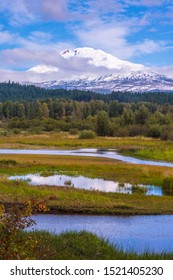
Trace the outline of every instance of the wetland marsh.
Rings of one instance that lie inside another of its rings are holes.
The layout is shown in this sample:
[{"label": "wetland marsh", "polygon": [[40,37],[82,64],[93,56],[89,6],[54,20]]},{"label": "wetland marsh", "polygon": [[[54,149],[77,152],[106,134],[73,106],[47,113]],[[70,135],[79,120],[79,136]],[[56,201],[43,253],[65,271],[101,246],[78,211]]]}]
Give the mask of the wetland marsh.
[{"label": "wetland marsh", "polygon": [[[147,215],[153,215],[157,214],[157,216],[148,216],[149,220],[155,219],[159,226],[164,226],[170,231],[168,219],[172,219],[173,209],[173,197],[166,195],[145,195],[141,193],[133,193],[133,195],[126,193],[116,193],[112,187],[108,186],[108,192],[104,191],[105,183],[119,182],[121,186],[128,182],[130,186],[140,184],[161,187],[165,179],[173,177],[173,171],[171,159],[166,150],[173,149],[173,144],[150,139],[131,139],[101,138],[84,141],[74,138],[68,138],[68,134],[60,135],[56,139],[54,134],[52,138],[52,143],[50,146],[50,135],[35,137],[37,136],[19,136],[13,139],[7,139],[14,142],[9,148],[15,149],[10,154],[10,150],[3,154],[3,149],[7,148],[4,139],[0,139],[2,144],[0,164],[0,200],[7,208],[15,204],[19,206],[24,202],[33,198],[39,199],[43,199],[47,202],[49,209],[49,219],[55,219],[50,214],[68,214],[73,219],[78,217],[78,221],[83,221],[85,225],[84,227],[71,228],[71,230],[89,230],[81,214],[90,215],[92,221],[97,214],[97,219],[101,221],[110,220],[104,215],[120,215],[119,220],[125,221],[127,216],[131,215],[139,221],[147,219]],[[158,148],[156,147],[160,147],[155,157],[154,162],[159,162],[159,165],[155,165],[126,162],[111,157],[116,154],[113,149],[120,150],[122,156],[127,158],[128,154],[132,157],[137,155],[137,151],[152,150],[153,154]],[[156,244],[155,247],[150,247],[154,232],[149,232],[144,236],[148,252],[153,250],[158,253],[166,251],[169,246],[168,241],[172,242],[172,236],[168,236],[162,235],[162,241],[157,241],[165,245],[165,247]],[[129,243],[124,240],[119,243],[116,237],[115,228],[110,233],[116,244],[125,246],[137,244],[136,252],[143,253],[145,248],[138,242],[129,235]],[[87,186],[87,181],[82,181],[83,189],[78,186],[76,181],[71,180],[76,178],[90,179],[90,185]],[[39,174],[45,175],[37,181],[38,185],[30,185],[30,181]],[[40,224],[41,218],[44,225],[44,217],[40,216],[35,218],[38,223],[38,229],[49,229]],[[57,181],[50,184],[45,180],[54,176],[59,176]],[[92,189],[91,184],[92,180],[97,180],[98,187]],[[20,180],[10,181],[9,178],[13,179],[25,176],[25,181]],[[120,228],[121,222],[119,223],[111,223],[113,227]],[[75,157],[75,152],[77,147],[81,149],[79,155]],[[165,158],[159,156],[160,150],[164,150]],[[161,166],[163,160],[168,161],[170,165]],[[26,153],[21,154],[16,149],[24,150],[29,149]],[[70,185],[62,186],[62,181],[65,182],[71,181]],[[62,147],[67,149],[65,154],[60,151]],[[98,234],[99,226],[96,230],[92,230],[93,233]],[[147,234],[150,234],[148,246],[147,243]],[[58,220],[66,216],[55,216]],[[32,139],[32,148],[33,154],[30,153],[31,149],[31,140]],[[97,141],[100,155],[96,149]],[[108,151],[108,157],[102,156]],[[71,216],[71,214],[80,214],[80,216]],[[92,146],[92,151],[86,149]],[[31,174],[33,177],[28,177],[27,174]],[[166,217],[162,214],[170,214]],[[45,225],[47,220],[45,215]],[[41,142],[38,146],[38,140]],[[104,149],[112,149],[107,151]],[[112,243],[112,239],[108,240]]]}]

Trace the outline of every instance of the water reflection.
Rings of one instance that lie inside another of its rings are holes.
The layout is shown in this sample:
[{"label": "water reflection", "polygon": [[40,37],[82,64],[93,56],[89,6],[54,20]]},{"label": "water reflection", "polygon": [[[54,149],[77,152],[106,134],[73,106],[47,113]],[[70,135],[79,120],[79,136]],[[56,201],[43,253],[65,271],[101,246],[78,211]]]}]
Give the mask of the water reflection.
[{"label": "water reflection", "polygon": [[116,152],[116,150],[110,149],[105,150],[95,149],[88,149],[68,150],[32,150],[12,149],[0,149],[0,154],[21,154],[42,155],[48,155],[77,156],[98,157],[103,158],[107,158],[121,161],[133,164],[138,164],[147,165],[158,166],[173,167],[173,163],[169,162],[160,161],[144,160],[126,156],[121,155]]},{"label": "water reflection", "polygon": [[173,252],[173,215],[131,216],[126,217],[110,216],[95,216],[65,215],[38,215],[33,217],[36,222],[36,226],[34,228],[37,230],[46,230],[58,234],[67,231],[76,231],[85,230],[93,233],[103,238],[108,240],[111,244],[120,246],[126,251],[130,251],[132,250],[138,253],[142,253],[146,251],[154,251],[158,253],[165,252]]},{"label": "water reflection", "polygon": [[29,175],[17,176],[12,176],[8,178],[11,180],[23,180],[28,181],[30,185],[37,185],[60,186],[73,187],[75,188],[89,190],[96,190],[106,192],[129,193],[127,194],[138,193],[144,193],[147,195],[151,195],[162,196],[163,194],[162,188],[158,186],[146,185],[139,185],[136,187],[132,186],[132,184],[127,183],[123,184],[121,183],[108,180],[101,179],[95,178],[95,179],[82,176],[70,176],[62,174],[56,174],[49,176],[45,177],[38,174],[27,174]]}]

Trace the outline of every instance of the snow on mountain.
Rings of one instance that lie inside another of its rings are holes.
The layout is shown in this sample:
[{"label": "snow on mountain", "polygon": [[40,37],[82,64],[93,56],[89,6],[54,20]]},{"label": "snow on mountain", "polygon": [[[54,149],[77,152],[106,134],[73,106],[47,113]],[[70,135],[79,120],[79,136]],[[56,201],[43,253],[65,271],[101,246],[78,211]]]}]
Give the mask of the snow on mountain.
[{"label": "snow on mountain", "polygon": [[91,79],[83,79],[64,81],[63,80],[58,82],[54,81],[45,82],[36,85],[46,88],[54,89],[59,88],[63,88],[69,90],[77,89],[82,90],[87,90],[96,92],[101,93],[110,93],[113,91],[139,92],[144,92],[167,91],[173,91],[173,79],[167,78],[166,76],[151,72],[143,71],[145,72],[139,71],[134,71],[124,75],[109,74],[111,75],[102,76],[98,78],[90,80]]},{"label": "snow on mountain", "polygon": [[140,64],[136,64],[128,62],[128,61],[121,60],[112,55],[108,54],[105,52],[101,50],[96,50],[92,48],[89,48],[85,47],[83,48],[79,48],[72,50],[74,51],[68,50],[66,50],[60,53],[61,56],[66,59],[75,58],[86,58],[88,59],[88,63],[97,67],[101,67],[99,66],[105,67],[109,69],[124,70],[140,70],[144,69],[144,66]]},{"label": "snow on mountain", "polygon": [[[109,93],[113,91],[141,92],[166,91],[173,91],[173,79],[167,77],[163,75],[156,73],[150,71],[141,64],[135,64],[127,61],[121,60],[100,50],[95,50],[91,48],[77,48],[72,51],[70,50],[66,50],[60,53],[61,59],[61,67],[55,67],[44,65],[39,65],[27,70],[30,72],[40,74],[51,73],[52,81],[47,81],[40,83],[33,83],[37,86],[54,89],[58,88],[71,89],[88,90],[103,93]],[[82,59],[83,71],[77,68],[73,69],[74,65],[78,67]],[[70,75],[68,71],[69,68],[74,70],[74,74]],[[95,72],[89,72],[88,65],[91,65],[91,69]],[[64,71],[65,77],[61,78],[60,74]],[[64,69],[62,69],[62,62],[64,59]],[[85,64],[87,69],[85,71]],[[103,73],[100,71],[104,69]]]}]

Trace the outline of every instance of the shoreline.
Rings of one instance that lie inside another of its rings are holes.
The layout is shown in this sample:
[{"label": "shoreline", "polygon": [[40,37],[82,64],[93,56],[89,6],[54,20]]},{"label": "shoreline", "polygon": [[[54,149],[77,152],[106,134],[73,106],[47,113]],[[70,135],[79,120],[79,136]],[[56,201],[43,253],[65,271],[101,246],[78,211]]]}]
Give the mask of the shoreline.
[{"label": "shoreline", "polygon": [[[96,211],[92,211],[85,209],[86,210],[68,209],[63,209],[57,206],[48,206],[48,208],[49,210],[44,212],[40,212],[33,215],[69,215],[89,216],[117,216],[121,217],[138,216],[146,216],[173,215],[173,211],[171,212],[156,212],[144,213],[135,211],[135,213],[129,211],[129,212],[122,213],[121,211],[111,212],[109,211],[104,213],[102,212]],[[21,209],[25,208],[23,203],[14,203],[4,202],[0,201],[0,204],[3,205],[6,210],[7,210],[13,207],[18,207]]]}]

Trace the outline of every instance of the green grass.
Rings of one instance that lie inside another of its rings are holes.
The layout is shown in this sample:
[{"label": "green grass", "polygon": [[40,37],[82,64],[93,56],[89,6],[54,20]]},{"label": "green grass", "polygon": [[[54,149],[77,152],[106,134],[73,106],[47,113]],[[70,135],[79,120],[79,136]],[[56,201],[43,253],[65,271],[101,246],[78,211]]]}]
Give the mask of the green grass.
[{"label": "green grass", "polygon": [[[54,133],[46,133],[39,135],[28,135],[22,134],[18,135],[0,136],[0,148],[31,148],[35,149],[42,148],[70,149],[81,148],[115,148],[148,147],[153,147],[158,144],[163,143],[167,143],[166,141],[162,141],[155,139],[140,137],[128,137],[124,138],[108,137],[97,137],[93,139],[79,139],[78,136],[73,136],[67,133],[58,133],[52,132]],[[173,148],[173,143],[170,142],[170,144]]]},{"label": "green grass", "polygon": [[173,161],[173,141],[164,141],[157,139],[148,138],[142,137],[126,137],[122,138],[110,137],[97,137],[93,139],[79,139],[78,136],[71,135],[67,133],[60,133],[53,132],[49,133],[45,133],[40,135],[26,135],[25,133],[18,135],[0,136],[0,147],[4,148],[39,149],[65,149],[88,148],[112,148],[121,150],[124,153],[137,157],[149,159],[158,160]]},{"label": "green grass", "polygon": [[[35,155],[1,155],[0,166],[0,200],[4,203],[10,203],[21,202],[34,196],[39,199],[42,198],[47,200],[52,211],[59,212],[106,214],[154,214],[173,213],[173,198],[166,196],[160,198],[156,197],[147,197],[141,194],[126,195],[124,194],[110,194],[66,188],[61,188],[44,186],[34,187],[29,186],[26,182],[10,182],[6,179],[8,175],[17,175],[37,173],[50,174],[53,172],[58,172],[65,173],[69,175],[81,175],[93,178],[101,178],[109,180],[117,181],[121,183],[130,183],[134,185],[145,184],[161,185],[166,178],[173,177],[173,169],[166,167],[139,165],[135,165],[114,160],[102,158],[76,157],[68,156]],[[63,148],[67,145],[68,148],[75,148],[76,144],[82,147],[100,147],[117,148],[121,149],[125,152],[137,153],[137,151],[148,149],[158,150],[164,147],[164,150],[173,148],[173,143],[143,138],[104,138],[98,137],[94,139],[81,140],[63,133],[53,133],[51,134],[33,136],[18,135],[13,138],[0,137],[0,144],[3,147],[9,143],[11,148],[19,144],[24,148],[26,143],[32,143],[34,148],[39,148],[38,144],[51,148]]]},{"label": "green grass", "polygon": [[166,144],[161,142],[162,143],[159,143],[153,147],[145,147],[141,149],[132,150],[128,151],[126,151],[126,154],[136,157],[145,159],[149,159],[166,161],[173,162],[173,150],[172,143],[167,142]]},{"label": "green grass", "polygon": [[[25,253],[29,255],[31,259],[35,259],[42,260],[40,259],[51,260],[173,260],[173,253],[159,253],[161,254],[151,253],[137,254],[133,252],[127,253],[120,249],[121,248],[111,246],[107,241],[100,238],[93,234],[84,231],[78,232],[72,232],[64,233],[59,235],[51,234],[47,232],[39,232],[35,232],[36,238],[38,241],[38,245],[35,250],[33,256],[30,256],[30,251]],[[25,232],[20,234],[20,241],[25,242],[25,240],[29,238],[30,234]]]},{"label": "green grass", "polygon": [[17,204],[22,205],[26,201],[30,200],[33,198],[40,200],[45,200],[47,204],[50,209],[50,213],[67,213],[90,214],[95,214],[102,215],[106,214],[117,215],[134,215],[139,214],[143,215],[158,214],[173,214],[173,196],[165,196],[161,197],[153,196],[146,196],[142,194],[133,194],[107,193],[96,191],[89,191],[66,187],[35,186],[29,186],[27,182],[17,181],[9,181],[1,178],[0,185],[0,202],[8,207],[12,205]]},{"label": "green grass", "polygon": [[[114,193],[106,193],[95,191],[88,191],[65,187],[31,186],[26,182],[19,181],[15,182],[6,180],[8,175],[17,175],[33,173],[51,174],[55,172],[59,172],[74,175],[81,175],[93,178],[102,178],[110,180],[118,181],[122,183],[128,182],[134,185],[143,184],[148,184],[161,185],[168,178],[173,177],[173,169],[166,167],[139,165],[134,165],[109,159],[64,156],[34,155],[1,155],[0,166],[0,202],[9,208],[14,204],[22,205],[24,201],[28,201],[32,198],[36,198],[40,200],[46,200],[50,209],[50,213],[68,213],[91,214],[106,215],[104,214],[116,215],[173,214],[173,197],[169,196],[160,197],[152,196],[146,196],[142,194],[135,194],[131,195]],[[75,136],[70,136],[66,133],[49,133],[41,135],[16,135],[7,137],[3,136],[0,137],[0,148],[26,148],[41,149],[39,148],[60,149],[91,148],[112,148],[121,150],[124,153],[132,156],[158,160],[162,160],[173,161],[173,142],[169,142],[144,138],[119,138],[97,137],[94,139],[79,139]],[[77,233],[73,232],[59,235],[54,235],[44,232],[35,232],[38,238],[40,244],[32,257],[34,259],[79,259],[83,260],[88,259],[149,259],[173,259],[173,254],[152,254],[146,253],[142,255],[138,255],[133,253],[125,253],[119,248],[115,248],[103,240],[92,234],[84,232]],[[28,238],[30,233],[21,233],[20,242]]]},{"label": "green grass", "polygon": [[143,165],[135,165],[114,160],[101,158],[78,157],[66,156],[37,155],[1,155],[3,161],[15,160],[17,164],[9,166],[6,166],[0,163],[0,175],[16,175],[32,173],[47,173],[58,172],[65,173],[69,175],[82,175],[87,177],[96,178],[101,178],[109,180],[119,181],[121,183],[131,183],[135,185],[140,184],[146,184],[161,185],[165,178],[173,176],[173,169],[168,167],[151,166]]}]

